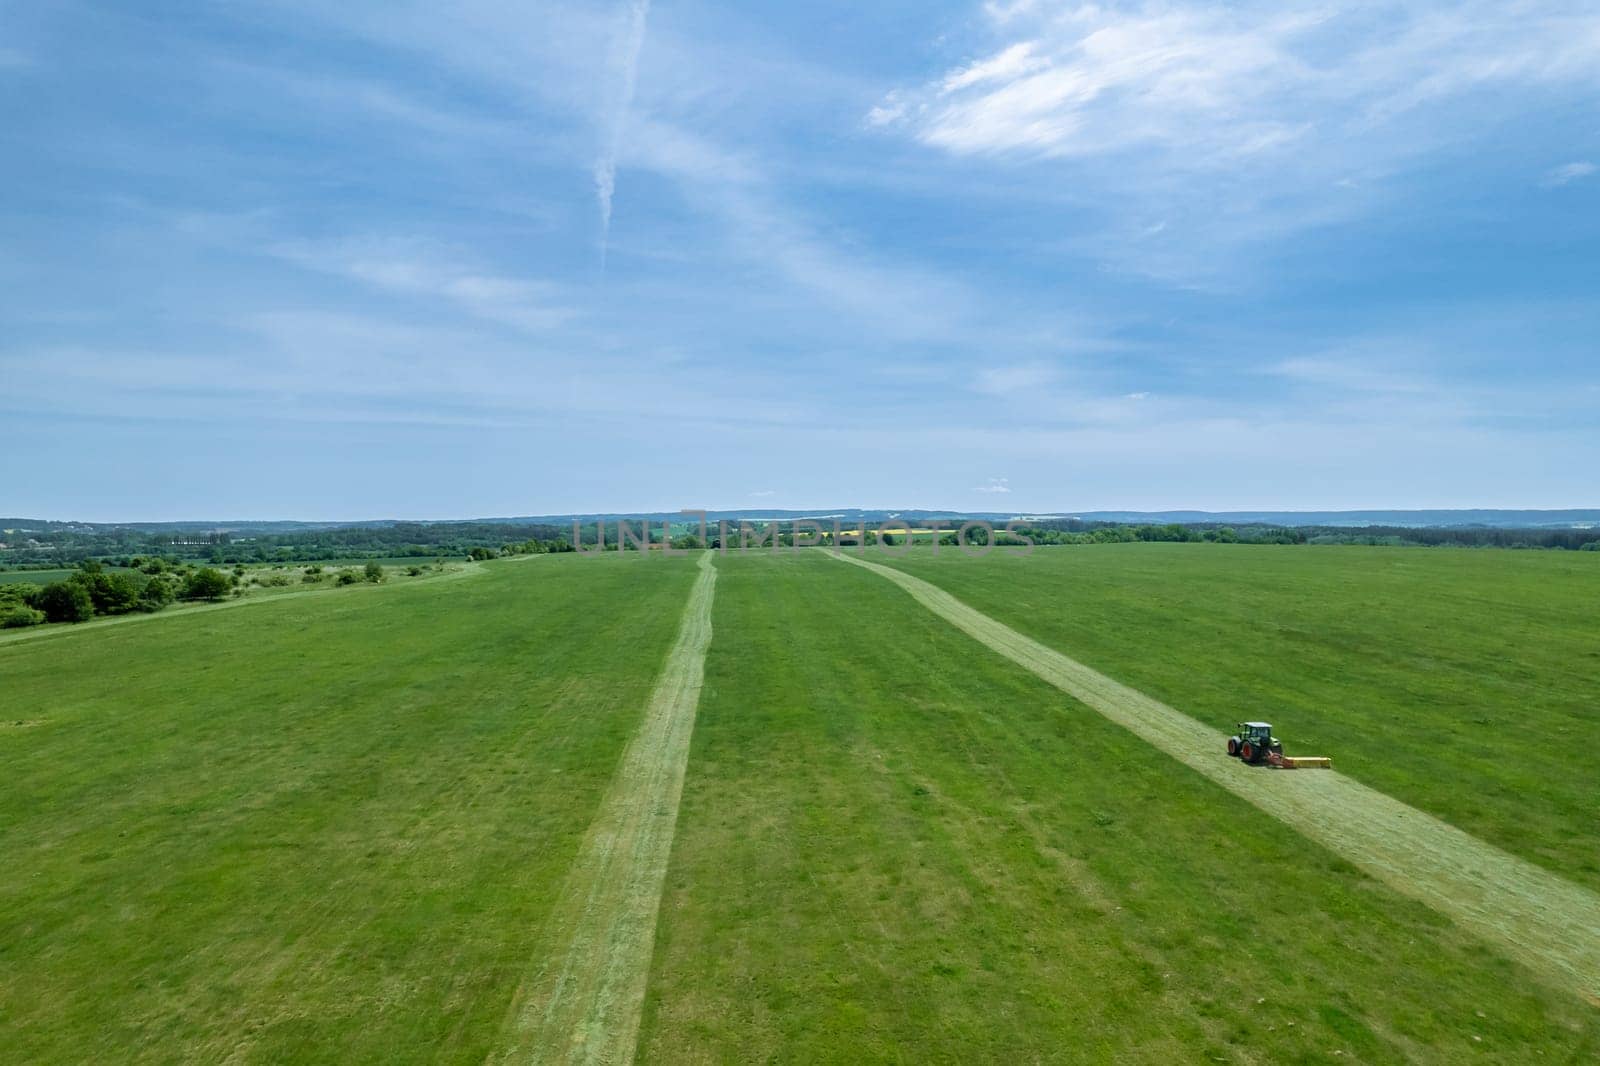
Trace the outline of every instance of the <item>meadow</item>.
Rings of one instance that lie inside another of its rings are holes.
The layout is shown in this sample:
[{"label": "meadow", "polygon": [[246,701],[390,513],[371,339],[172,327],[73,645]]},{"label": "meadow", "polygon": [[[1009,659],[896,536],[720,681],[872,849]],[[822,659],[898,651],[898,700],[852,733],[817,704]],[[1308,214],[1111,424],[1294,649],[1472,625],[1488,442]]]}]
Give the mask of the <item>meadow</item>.
[{"label": "meadow", "polygon": [[[42,585],[57,581],[64,580],[75,572],[74,567],[37,570],[0,570],[0,584],[35,584]],[[111,568],[119,573],[121,568]]]},{"label": "meadow", "polygon": [[[1600,1056],[1600,1003],[1531,971],[1438,911],[1406,897],[961,632],[883,577],[813,551],[716,555],[714,597],[693,555],[539,556],[468,565],[450,573],[159,613],[134,626],[95,622],[0,646],[0,854],[0,1061],[472,1061],[556,1045],[516,1028],[563,958],[586,959],[580,927],[608,931],[609,819],[628,809],[661,857],[631,868],[627,906],[659,896],[653,935],[633,916],[608,961],[641,974],[640,1061],[878,1061],[1581,1062]],[[1590,615],[1600,562],[1576,554],[1135,544],[970,557],[921,547],[897,563],[1026,633],[1214,726],[1264,716],[1295,750],[1332,755],[1340,770],[1581,884],[1595,885],[1595,717],[1582,702],[1599,678]],[[674,673],[692,587],[710,597],[703,687],[670,727],[688,731],[680,803],[647,775],[672,772],[644,746],[661,683]]]},{"label": "meadow", "polygon": [[626,560],[544,569],[543,560],[511,561],[456,580],[352,588],[123,625],[66,629],[54,637],[0,648],[0,759],[6,767],[0,802],[0,1058],[9,1061],[481,1061],[495,1046],[505,1012],[539,950],[543,918],[645,700],[693,577],[693,561]]},{"label": "meadow", "polygon": [[1571,995],[1542,987],[1443,918],[1393,892],[922,611],[890,583],[812,552],[797,557],[724,559],[705,683],[665,896],[640,1049],[645,1061],[1456,1061],[1477,1053],[1498,1061],[1575,1061],[1600,1050],[1600,1014]]},{"label": "meadow", "polygon": [[1140,544],[1042,549],[1025,556],[999,549],[977,559],[947,552],[872,557],[931,581],[995,618],[1221,730],[1241,720],[1271,721],[1290,753],[1331,755],[1340,771],[1522,857],[1593,888],[1600,888],[1600,824],[1595,783],[1600,780],[1600,556],[1593,553],[1325,547]]}]

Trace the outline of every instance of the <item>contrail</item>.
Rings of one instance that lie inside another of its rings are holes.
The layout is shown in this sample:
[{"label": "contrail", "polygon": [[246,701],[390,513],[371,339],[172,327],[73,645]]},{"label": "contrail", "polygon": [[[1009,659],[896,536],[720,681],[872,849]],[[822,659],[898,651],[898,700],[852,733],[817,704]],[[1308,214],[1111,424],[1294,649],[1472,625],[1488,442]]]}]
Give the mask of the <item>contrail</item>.
[{"label": "contrail", "polygon": [[605,267],[615,185],[616,162],[624,123],[634,95],[639,58],[644,40],[650,0],[630,0],[626,13],[626,23],[615,54],[616,66],[620,68],[621,79],[614,105],[606,116],[607,125],[601,153],[594,166],[594,178],[601,219],[600,259],[602,272]]}]

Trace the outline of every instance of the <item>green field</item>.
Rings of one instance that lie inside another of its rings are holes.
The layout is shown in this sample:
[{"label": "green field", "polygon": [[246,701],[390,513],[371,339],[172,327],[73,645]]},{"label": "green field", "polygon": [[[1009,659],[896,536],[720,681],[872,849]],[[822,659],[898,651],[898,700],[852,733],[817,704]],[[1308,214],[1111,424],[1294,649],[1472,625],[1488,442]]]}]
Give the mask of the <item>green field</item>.
[{"label": "green field", "polygon": [[539,948],[542,920],[670,643],[694,563],[629,559],[618,565],[543,567],[544,560],[515,561],[463,580],[353,589],[101,628],[0,648],[0,686],[5,694],[0,825],[0,1059],[17,1062],[254,1059],[480,1061],[494,1046],[506,1007]]},{"label": "green field", "polygon": [[1591,887],[1600,888],[1600,712],[1600,555],[1586,553],[1152,544],[1040,549],[1025,557],[998,550],[980,558],[919,553],[896,564],[952,592],[976,608],[1220,729],[1251,718],[1271,721],[1292,752],[1332,755],[1340,770],[1471,833]]},{"label": "green field", "polygon": [[1600,1017],[1570,996],[1527,986],[1515,969],[1426,909],[1398,897],[1232,796],[1183,771],[1139,741],[917,610],[890,584],[812,553],[800,558],[725,561],[702,704],[654,965],[643,1048],[648,1059],[1187,1061],[1244,1056],[1264,1061],[1333,1061],[1335,1049],[1364,1062],[1417,1057],[1447,1062],[1486,1048],[1509,1062],[1541,1052],[1561,1060],[1600,1050]]},{"label": "green field", "polygon": [[430,566],[441,558],[449,562],[460,562],[464,557],[462,553],[444,554],[417,556],[351,557],[337,559],[245,564],[251,572],[268,571],[277,568],[288,570],[301,569],[310,565],[319,565],[326,568],[349,567],[361,567],[370,562],[376,562],[387,568],[403,568],[414,565]]},{"label": "green field", "polygon": [[[718,557],[703,689],[660,728],[693,729],[681,755],[655,757],[651,714],[682,650],[697,556],[550,556],[492,562],[443,575],[148,616],[142,624],[58,627],[48,639],[0,644],[0,854],[0,1061],[480,1061],[506,1051],[554,1055],[541,989],[592,953],[582,928],[606,932],[647,890],[660,892],[655,928],[611,937],[604,964],[635,968],[641,988],[640,1061],[1582,1062],[1600,1055],[1600,1004],[1308,839],[943,621],[882,576],[811,552]],[[1597,885],[1597,716],[1583,703],[1600,678],[1592,614],[1600,560],[1555,553],[1130,545],[1041,550],[1027,559],[920,550],[899,564],[1026,634],[1213,725],[1265,716],[1295,750],[1333,755],[1342,772],[1579,884]],[[629,818],[666,863],[652,890],[646,844],[613,858],[611,820]],[[610,894],[613,869],[635,888]],[[680,805],[671,774],[685,756]]]},{"label": "green field", "polygon": [[59,568],[46,570],[0,570],[0,584],[9,584],[26,583],[42,585],[65,579],[77,571],[72,568]]}]

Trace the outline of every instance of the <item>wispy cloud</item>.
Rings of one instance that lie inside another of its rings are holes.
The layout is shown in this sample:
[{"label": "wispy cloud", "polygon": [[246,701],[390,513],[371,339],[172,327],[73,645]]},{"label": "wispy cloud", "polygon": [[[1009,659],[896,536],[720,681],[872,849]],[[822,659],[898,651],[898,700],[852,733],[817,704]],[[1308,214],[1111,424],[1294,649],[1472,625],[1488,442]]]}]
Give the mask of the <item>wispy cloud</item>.
[{"label": "wispy cloud", "polygon": [[1222,157],[1246,156],[1285,148],[1303,139],[1356,134],[1376,120],[1481,87],[1600,81],[1600,16],[1591,5],[1549,2],[1512,5],[1477,3],[1432,12],[1399,6],[1287,13],[1278,5],[1225,7],[1149,4],[1132,7],[988,6],[989,32],[1002,42],[997,51],[951,70],[922,88],[896,91],[868,115],[873,124],[903,126],[922,142],[962,155],[1083,156],[1153,146],[1184,154],[1186,162],[1203,170]]},{"label": "wispy cloud", "polygon": [[625,157],[633,164],[674,181],[694,207],[720,222],[726,243],[724,252],[776,275],[809,295],[874,326],[876,332],[898,337],[951,337],[976,310],[969,288],[942,273],[922,266],[882,261],[870,248],[843,246],[837,235],[824,232],[776,191],[775,182],[760,159],[731,150],[680,125],[653,118],[638,120]]},{"label": "wispy cloud", "polygon": [[1020,180],[1036,167],[1060,168],[1055,187],[1083,204],[1088,222],[1065,241],[1116,271],[1156,278],[1183,288],[1221,291],[1251,261],[1248,254],[1300,233],[1374,213],[1404,190],[1399,178],[1435,157],[1549,101],[1587,97],[1600,83],[1600,8],[1568,0],[1507,4],[1469,0],[1452,5],[1334,4],[1312,8],[1268,3],[986,4],[964,44],[968,57],[918,83],[896,86],[864,110],[866,124],[956,158],[1005,168]]},{"label": "wispy cloud", "polygon": [[1560,187],[1592,176],[1600,169],[1593,163],[1586,161],[1577,161],[1554,168],[1545,177],[1542,184],[1548,187]]},{"label": "wispy cloud", "polygon": [[983,485],[974,487],[973,491],[986,494],[1008,494],[1013,491],[1009,486],[1009,479],[1002,477],[996,478],[992,477]]},{"label": "wispy cloud", "polygon": [[985,368],[979,372],[974,383],[976,390],[984,394],[1003,397],[1036,390],[1054,384],[1060,376],[1054,367],[1036,362],[1007,366]]},{"label": "wispy cloud", "polygon": [[600,253],[603,269],[608,249],[618,156],[624,129],[635,92],[640,55],[643,47],[651,0],[628,0],[622,19],[612,61],[616,80],[614,93],[604,109],[601,152],[595,163],[593,174],[601,218]]},{"label": "wispy cloud", "polygon": [[1299,356],[1282,360],[1265,368],[1269,374],[1299,385],[1315,387],[1327,394],[1342,392],[1394,395],[1398,394],[1421,395],[1440,391],[1437,383],[1416,374],[1400,372],[1384,365],[1386,361],[1368,352],[1341,350],[1312,356]]},{"label": "wispy cloud", "polygon": [[423,242],[382,238],[333,241],[286,241],[270,246],[269,252],[302,268],[355,281],[387,292],[441,300],[474,317],[493,321],[524,332],[541,332],[570,321],[576,312],[560,304],[558,288],[543,281],[497,274],[452,261],[447,254]]}]

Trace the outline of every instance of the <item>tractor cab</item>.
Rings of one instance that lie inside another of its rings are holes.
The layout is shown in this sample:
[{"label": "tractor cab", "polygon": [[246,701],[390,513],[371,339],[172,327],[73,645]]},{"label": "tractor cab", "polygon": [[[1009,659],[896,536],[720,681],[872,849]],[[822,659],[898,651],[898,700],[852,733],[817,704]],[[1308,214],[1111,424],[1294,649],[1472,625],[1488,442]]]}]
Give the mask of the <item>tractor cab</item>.
[{"label": "tractor cab", "polygon": [[1271,724],[1263,722],[1239,722],[1237,726],[1237,733],[1228,739],[1227,750],[1229,755],[1238,757],[1249,763],[1261,762],[1270,752],[1282,753],[1281,743],[1273,737]]}]

